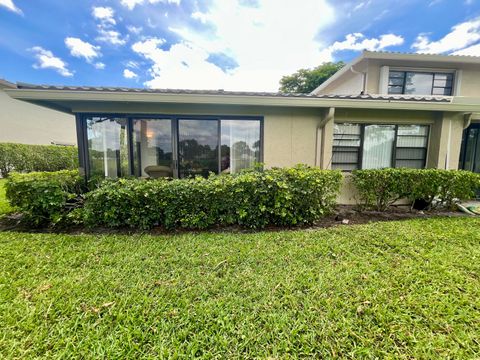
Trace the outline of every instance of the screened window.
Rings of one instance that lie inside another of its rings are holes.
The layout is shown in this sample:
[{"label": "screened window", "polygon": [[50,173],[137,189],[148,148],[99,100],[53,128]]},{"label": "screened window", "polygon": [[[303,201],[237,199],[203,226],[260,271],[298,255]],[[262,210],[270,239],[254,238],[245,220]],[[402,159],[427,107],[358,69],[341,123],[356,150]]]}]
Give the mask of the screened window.
[{"label": "screened window", "polygon": [[424,168],[426,160],[429,127],[424,125],[387,125],[335,124],[332,161],[332,168],[347,171],[358,169],[373,169],[394,167],[417,168]]},{"label": "screened window", "polygon": [[406,71],[389,71],[388,94],[430,95],[443,95],[448,96],[452,95],[453,83],[453,73],[416,72]]}]

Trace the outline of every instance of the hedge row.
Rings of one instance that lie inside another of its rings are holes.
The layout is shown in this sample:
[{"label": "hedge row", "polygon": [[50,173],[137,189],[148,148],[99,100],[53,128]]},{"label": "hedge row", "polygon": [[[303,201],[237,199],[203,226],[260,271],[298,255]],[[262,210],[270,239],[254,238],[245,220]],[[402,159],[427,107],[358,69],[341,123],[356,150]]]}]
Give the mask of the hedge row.
[{"label": "hedge row", "polygon": [[31,145],[11,143],[0,143],[0,176],[7,177],[11,171],[22,172],[47,171],[72,170],[78,168],[78,155],[77,148],[72,146],[40,145]]},{"label": "hedge row", "polygon": [[358,192],[359,197],[358,201],[361,206],[367,208],[373,208],[379,211],[384,211],[396,202],[402,199],[406,199],[412,204],[416,201],[421,200],[427,210],[441,206],[452,209],[457,201],[472,199],[480,188],[480,175],[469,171],[457,170],[423,169],[393,169],[369,170],[357,170],[352,172],[352,181]]},{"label": "hedge row", "polygon": [[160,225],[168,229],[179,228],[200,229],[218,225],[238,225],[251,228],[262,228],[268,225],[291,226],[312,223],[331,211],[340,187],[342,176],[339,171],[327,171],[302,166],[293,168],[246,172],[236,175],[225,175],[202,178],[175,180],[152,180],[124,179],[117,181],[107,181],[99,188],[87,194],[84,212],[85,220],[88,225],[114,227],[127,226],[136,228],[147,229]]},{"label": "hedge row", "polygon": [[79,195],[85,191],[83,187],[84,182],[83,179],[76,170],[65,170],[54,172],[34,172],[26,174],[16,173],[11,173],[6,184],[6,195],[11,205],[17,208],[23,215],[23,219],[25,223],[33,227],[47,226],[59,222],[68,211],[68,204],[74,201]]},{"label": "hedge row", "polygon": [[[23,219],[29,226],[42,226],[75,222],[90,226],[129,227],[140,229],[149,229],[156,226],[162,226],[168,229],[181,228],[202,229],[218,225],[224,226],[235,225],[251,228],[263,228],[269,225],[292,226],[312,223],[331,212],[335,205],[342,179],[341,172],[301,166],[293,168],[243,172],[235,175],[213,175],[208,178],[173,180],[160,179],[156,180],[128,179],[106,180],[89,192],[83,187],[84,183],[76,171],[64,171],[49,173],[11,174],[6,186],[8,200],[24,215]],[[352,181],[357,190],[359,203],[364,208],[372,208],[383,211],[399,200],[406,199],[412,203],[417,200],[422,200],[427,208],[442,206],[450,208],[458,201],[473,198],[480,185],[480,175],[465,171],[397,169],[359,170],[353,172]]]}]

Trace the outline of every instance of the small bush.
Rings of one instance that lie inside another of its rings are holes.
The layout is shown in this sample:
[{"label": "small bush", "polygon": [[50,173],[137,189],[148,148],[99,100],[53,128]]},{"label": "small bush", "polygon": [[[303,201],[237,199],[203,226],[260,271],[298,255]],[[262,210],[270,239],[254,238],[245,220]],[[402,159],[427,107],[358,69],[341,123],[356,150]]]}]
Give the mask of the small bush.
[{"label": "small bush", "polygon": [[400,199],[407,199],[412,203],[416,200],[420,199],[425,201],[428,208],[440,207],[453,208],[456,202],[473,198],[476,190],[480,188],[480,175],[468,171],[460,170],[418,169],[403,169],[353,170],[353,182],[359,194],[359,205],[368,208],[373,208],[379,211],[384,211]]},{"label": "small bush", "polygon": [[35,227],[43,226],[58,222],[68,211],[67,204],[75,199],[82,191],[83,178],[79,175],[78,171],[70,170],[65,170],[56,172],[34,172],[27,174],[11,173],[6,184],[6,196],[12,206],[13,206],[23,214],[23,221],[30,226]]},{"label": "small bush", "polygon": [[86,224],[97,226],[119,227],[124,226],[146,229],[161,225],[169,229],[178,228],[200,229],[218,225],[239,225],[251,228],[262,228],[269,225],[291,226],[311,223],[328,213],[335,204],[335,200],[339,190],[342,176],[339,171],[327,171],[301,166],[289,169],[275,169],[263,171],[249,171],[234,175],[211,176],[207,178],[182,179],[169,181],[163,180],[122,179],[117,181],[106,181],[97,189],[87,194],[84,211]]},{"label": "small bush", "polygon": [[78,168],[78,155],[76,147],[68,146],[42,145],[31,145],[11,143],[0,143],[0,176],[7,177],[11,171],[22,172],[45,171],[73,170]]}]

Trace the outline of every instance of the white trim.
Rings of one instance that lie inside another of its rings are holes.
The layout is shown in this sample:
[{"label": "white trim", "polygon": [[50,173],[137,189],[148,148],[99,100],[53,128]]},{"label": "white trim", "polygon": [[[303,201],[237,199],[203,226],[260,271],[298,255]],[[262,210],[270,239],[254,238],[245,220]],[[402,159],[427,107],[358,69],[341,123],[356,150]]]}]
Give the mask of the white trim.
[{"label": "white trim", "polygon": [[454,80],[453,96],[461,96],[461,88],[463,72],[461,69],[457,69],[459,70],[456,70],[454,76]]},{"label": "white trim", "polygon": [[382,66],[380,67],[379,84],[379,94],[388,94],[388,83],[390,68],[389,66]]}]

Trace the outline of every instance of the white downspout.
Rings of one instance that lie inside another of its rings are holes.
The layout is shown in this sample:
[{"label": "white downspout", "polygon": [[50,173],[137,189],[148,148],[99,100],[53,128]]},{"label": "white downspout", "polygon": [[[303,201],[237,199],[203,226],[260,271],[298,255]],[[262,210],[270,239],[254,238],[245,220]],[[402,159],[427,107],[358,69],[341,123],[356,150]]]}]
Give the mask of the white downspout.
[{"label": "white downspout", "polygon": [[325,165],[323,163],[324,145],[325,141],[324,136],[324,131],[323,129],[326,124],[334,118],[335,108],[331,107],[328,111],[326,115],[317,126],[316,140],[315,159],[315,166],[321,167],[323,169]]}]

